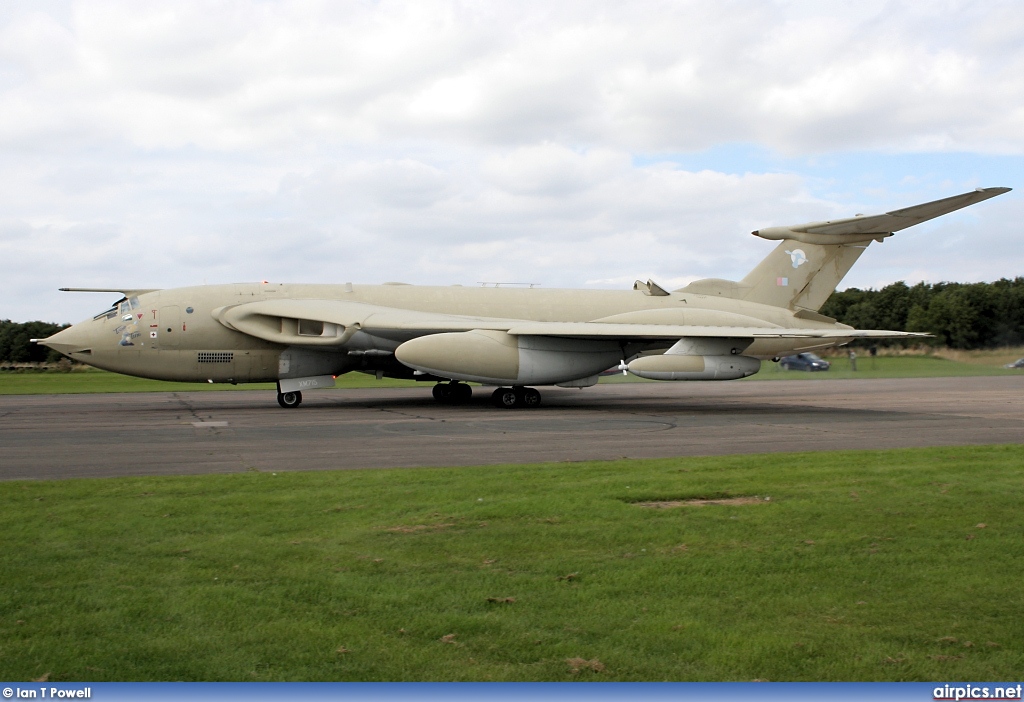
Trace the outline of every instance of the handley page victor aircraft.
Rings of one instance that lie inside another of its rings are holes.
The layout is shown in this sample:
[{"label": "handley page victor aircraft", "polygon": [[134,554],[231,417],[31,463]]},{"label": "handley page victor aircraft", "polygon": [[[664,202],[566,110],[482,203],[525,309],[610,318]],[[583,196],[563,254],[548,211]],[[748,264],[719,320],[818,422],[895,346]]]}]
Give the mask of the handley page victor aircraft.
[{"label": "handley page victor aircraft", "polygon": [[242,383],[276,381],[280,406],[298,407],[304,390],[334,386],[335,376],[354,370],[389,377],[435,381],[434,398],[454,404],[471,398],[470,381],[498,387],[491,398],[500,407],[537,406],[541,398],[534,386],[586,387],[596,383],[600,372],[614,366],[644,378],[663,380],[731,380],[757,373],[761,360],[809,349],[841,345],[857,338],[897,338],[915,334],[876,330],[855,330],[817,312],[871,241],[881,242],[895,232],[1006,192],[1010,188],[987,188],[887,213],[757,230],[754,236],[782,242],[740,282],[706,278],[669,293],[652,281],[637,282],[631,291],[573,290],[503,287],[425,287],[402,284],[364,285],[229,284],[162,290],[134,289],[63,289],[124,294],[112,308],[40,342],[78,361],[120,373],[165,380]]}]

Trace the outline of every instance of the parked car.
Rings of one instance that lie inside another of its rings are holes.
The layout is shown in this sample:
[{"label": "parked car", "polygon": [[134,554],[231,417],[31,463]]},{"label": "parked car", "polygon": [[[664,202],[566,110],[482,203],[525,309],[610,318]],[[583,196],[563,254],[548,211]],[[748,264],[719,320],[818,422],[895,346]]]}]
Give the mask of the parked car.
[{"label": "parked car", "polygon": [[1004,367],[1010,369],[1024,369],[1024,358],[1020,358],[1014,362],[1005,365]]},{"label": "parked car", "polygon": [[825,371],[829,370],[831,363],[822,359],[814,353],[807,352],[803,352],[798,354],[784,357],[779,360],[779,366],[784,370],[817,371]]}]

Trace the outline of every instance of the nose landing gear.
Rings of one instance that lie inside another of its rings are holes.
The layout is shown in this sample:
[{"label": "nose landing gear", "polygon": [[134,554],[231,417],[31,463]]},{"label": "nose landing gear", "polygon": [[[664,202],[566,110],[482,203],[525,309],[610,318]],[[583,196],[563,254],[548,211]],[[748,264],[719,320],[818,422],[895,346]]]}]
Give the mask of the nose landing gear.
[{"label": "nose landing gear", "polygon": [[469,401],[472,396],[472,391],[471,387],[463,383],[453,381],[448,383],[439,383],[433,387],[432,393],[435,400],[443,404],[463,404]]},{"label": "nose landing gear", "polygon": [[517,386],[510,388],[497,388],[492,395],[492,402],[496,407],[509,409],[522,407],[529,408],[539,406],[541,402],[541,396],[540,392],[533,388]]},{"label": "nose landing gear", "polygon": [[302,392],[294,391],[292,392],[279,392],[277,395],[277,401],[282,408],[294,408],[299,406],[302,401]]}]

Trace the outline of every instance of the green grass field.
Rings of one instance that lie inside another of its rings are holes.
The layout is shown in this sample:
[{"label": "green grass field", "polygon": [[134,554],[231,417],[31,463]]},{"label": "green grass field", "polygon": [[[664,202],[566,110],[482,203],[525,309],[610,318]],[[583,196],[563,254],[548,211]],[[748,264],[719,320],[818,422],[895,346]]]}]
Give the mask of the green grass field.
[{"label": "green grass field", "polygon": [[1023,371],[1005,369],[1001,367],[954,361],[935,356],[880,356],[872,359],[865,354],[857,358],[857,371],[852,371],[848,358],[842,357],[828,358],[832,365],[826,372],[787,371],[780,369],[778,364],[767,361],[762,363],[762,370],[747,380],[802,379],[904,378],[921,377],[949,377],[1015,375],[1024,375]]},{"label": "green grass field", "polygon": [[[269,383],[240,385],[197,383],[178,383],[136,378],[94,369],[77,369],[73,372],[0,372],[0,395],[133,392],[247,390],[269,390],[275,387]],[[880,356],[875,359],[859,358],[857,372],[850,371],[846,358],[832,359],[832,369],[826,372],[781,371],[775,362],[765,361],[760,372],[745,381],[786,379],[809,380],[859,378],[936,377],[964,376],[1023,375],[1021,370],[1007,370],[997,366],[955,361],[932,356]],[[355,372],[337,377],[338,388],[409,387],[430,387],[430,383],[405,380],[377,379],[371,375]],[[633,376],[612,375],[600,378],[602,383],[637,382],[653,382]]]},{"label": "green grass field", "polygon": [[[1024,446],[1002,446],[429,469],[319,472],[0,483],[3,586],[0,590],[0,679],[27,680],[49,673],[49,681],[115,680],[1015,680],[1024,666],[1021,613],[1024,609],[1024,515],[1020,503]],[[756,496],[749,503],[650,508],[639,501]]]}]

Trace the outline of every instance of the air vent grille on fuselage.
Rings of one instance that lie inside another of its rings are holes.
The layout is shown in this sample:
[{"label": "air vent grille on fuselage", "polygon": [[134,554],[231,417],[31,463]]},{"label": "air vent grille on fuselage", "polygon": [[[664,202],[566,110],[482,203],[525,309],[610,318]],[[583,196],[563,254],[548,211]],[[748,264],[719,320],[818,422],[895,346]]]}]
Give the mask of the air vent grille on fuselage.
[{"label": "air vent grille on fuselage", "polygon": [[233,352],[210,352],[202,351],[198,353],[198,363],[229,363],[233,361]]}]

